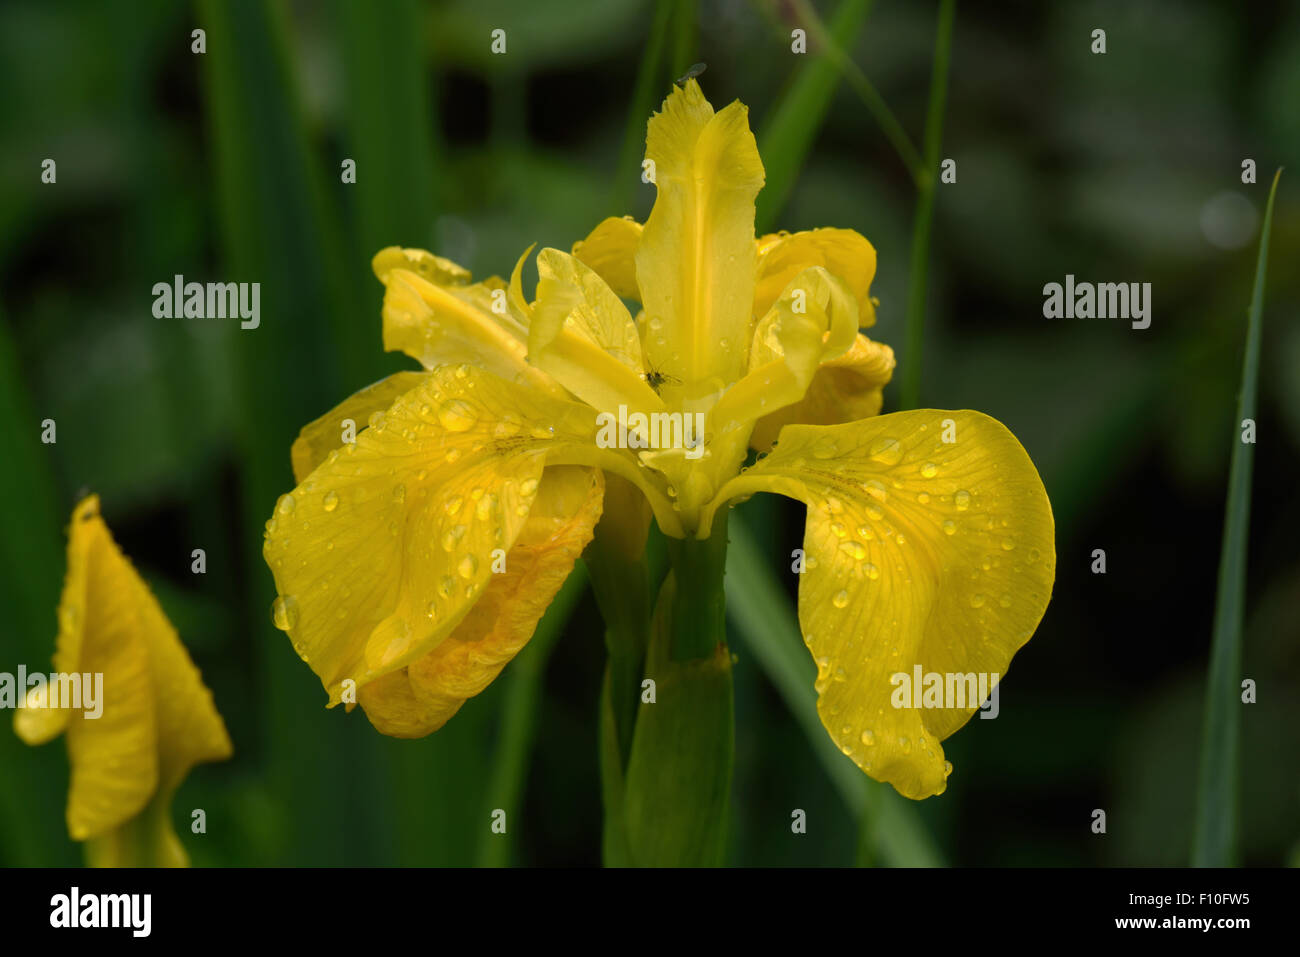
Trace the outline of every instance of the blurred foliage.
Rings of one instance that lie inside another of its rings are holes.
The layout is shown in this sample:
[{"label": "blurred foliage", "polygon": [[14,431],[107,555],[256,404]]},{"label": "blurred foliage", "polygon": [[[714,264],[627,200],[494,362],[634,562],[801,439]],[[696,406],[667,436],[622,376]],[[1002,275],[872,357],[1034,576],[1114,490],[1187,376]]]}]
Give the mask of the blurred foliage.
[{"label": "blurred foliage", "polygon": [[[235,759],[195,770],[173,807],[195,864],[597,863],[601,838],[596,721],[604,652],[595,604],[580,587],[542,644],[435,735],[413,743],[380,737],[360,714],[326,710],[320,685],[268,620],[273,583],[260,558],[261,524],[291,480],[288,450],[298,428],[359,387],[409,363],[380,351],[379,292],[368,259],[383,244],[424,245],[482,274],[506,273],[531,241],[566,248],[608,213],[647,214],[653,197],[635,164],[646,113],[691,62],[709,64],[701,82],[714,103],[744,100],[772,170],[790,169],[793,186],[763,209],[775,228],[856,227],[878,248],[879,339],[902,348],[914,182],[852,85],[789,52],[796,5],[780,2],[614,0],[582,7],[524,0],[131,3],[49,0],[0,7],[0,423],[2,671],[49,661],[63,564],[62,527],[80,490],[100,492],[107,522],[174,618],[232,731]],[[943,859],[958,864],[1172,864],[1187,861],[1222,514],[1257,224],[1272,171],[1300,153],[1300,11],[1294,4],[1100,0],[1075,4],[958,7],[942,152],[958,160],[958,183],[938,187],[930,261],[922,404],[987,411],[1010,426],[1039,466],[1058,517],[1058,583],[1046,619],[1002,686],[1002,716],[969,726],[945,744],[956,768],[946,794],[914,807]],[[1300,462],[1300,194],[1283,186],[1278,195],[1263,342],[1243,656],[1261,698],[1242,715],[1242,859],[1249,865],[1295,861],[1300,838],[1296,721],[1300,718],[1300,501],[1292,494]],[[730,860],[742,864],[853,863],[858,817],[744,636],[736,635],[737,745]],[[60,744],[30,750],[0,729],[0,865],[78,863],[61,821],[68,772]],[[916,143],[923,133],[937,4],[876,0],[844,49]],[[151,286],[178,274],[197,280],[262,282],[262,327],[153,318]],[[1042,319],[1042,287],[1064,277],[1154,284],[1153,325]],[[741,510],[758,553],[794,599],[788,557],[802,534],[799,506],[756,499]],[[1205,228],[1206,205],[1225,191],[1244,198],[1257,217],[1243,246],[1220,249]],[[483,847],[493,807],[516,801],[501,847]],[[827,27],[854,21],[866,4],[814,3]],[[811,83],[824,92],[814,115],[788,105]],[[192,807],[208,810],[207,836],[182,827]],[[193,547],[207,549],[208,575],[189,574]],[[790,834],[791,808],[808,811],[808,834]],[[1090,834],[1090,812],[1107,809],[1109,834]],[[1107,29],[1108,53],[1088,53],[1093,28]],[[1090,574],[1091,549],[1107,550],[1108,574]],[[57,420],[58,444],[39,443],[43,418]],[[58,160],[57,185],[39,182],[44,158]],[[207,54],[191,54],[191,29],[207,30]],[[342,159],[357,160],[357,184],[339,182]],[[1240,183],[1243,158],[1257,161],[1259,183]],[[489,53],[494,28],[507,30],[507,54]]]}]

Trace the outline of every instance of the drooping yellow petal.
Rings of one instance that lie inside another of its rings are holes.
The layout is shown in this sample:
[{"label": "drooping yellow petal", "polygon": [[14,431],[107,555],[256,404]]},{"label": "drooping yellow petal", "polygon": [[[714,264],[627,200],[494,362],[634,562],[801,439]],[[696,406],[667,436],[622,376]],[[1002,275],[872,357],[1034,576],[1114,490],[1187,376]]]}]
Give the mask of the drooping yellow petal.
[{"label": "drooping yellow petal", "polygon": [[361,688],[359,701],[372,723],[380,732],[397,737],[420,737],[441,728],[468,698],[481,693],[530,639],[540,619],[586,546],[600,517],[604,485],[600,471],[574,467],[556,467],[545,471],[528,519],[478,601],[452,633],[429,653]]},{"label": "drooping yellow petal", "polygon": [[396,373],[359,391],[329,412],[303,427],[291,450],[291,458],[295,481],[300,483],[333,451],[344,446],[346,423],[351,422],[349,436],[353,437],[367,427],[371,415],[386,410],[401,395],[412,390],[427,372],[407,372]]},{"label": "drooping yellow petal", "polygon": [[883,402],[882,390],[891,378],[895,363],[894,351],[887,345],[873,341],[859,333],[851,349],[847,353],[821,363],[801,401],[768,414],[759,419],[750,437],[750,447],[762,451],[770,449],[782,428],[789,424],[834,425],[871,417],[879,413]]},{"label": "drooping yellow petal", "polygon": [[620,298],[638,300],[641,294],[636,279],[635,253],[643,231],[642,225],[630,217],[609,217],[601,222],[585,239],[574,244],[572,251],[574,257],[594,270]]},{"label": "drooping yellow petal", "polygon": [[517,313],[504,280],[494,277],[482,283],[468,284],[468,272],[450,273],[441,266],[460,268],[422,251],[388,247],[375,256],[372,267],[386,287],[382,312],[384,346],[387,351],[401,351],[419,361],[425,368],[468,363],[507,380],[521,382],[558,396],[562,392],[549,378],[526,362],[527,318]]},{"label": "drooping yellow petal", "polygon": [[904,796],[922,798],[943,791],[947,773],[941,741],[967,721],[981,702],[943,699],[940,707],[895,707],[900,673],[911,681],[915,666],[965,687],[966,674],[993,684],[1005,674],[1013,654],[1031,637],[1046,608],[1054,579],[1054,526],[1049,502],[1036,470],[1016,438],[995,420],[974,411],[917,410],[836,426],[788,426],[771,454],[724,487],[709,511],[731,498],[766,489],[799,499],[808,506],[804,545],[807,567],[800,580],[799,615],[805,639],[818,666],[818,711],[832,739],[871,777],[891,783]]},{"label": "drooping yellow petal", "polygon": [[[151,592],[117,546],[100,516],[98,496],[90,496],[77,505],[69,528],[68,569],[59,610],[59,628],[54,665],[61,682],[37,696],[43,704],[67,704],[73,674],[81,684],[82,708],[24,708],[15,713],[15,731],[28,743],[38,744],[66,730],[71,770],[67,817],[70,836],[79,842],[104,835],[140,813],[156,794],[169,795],[194,764],[228,758],[232,749],[226,730],[196,669]],[[90,712],[86,708],[89,683],[102,683],[102,698]]]},{"label": "drooping yellow petal", "polygon": [[765,178],[745,107],[737,101],[715,114],[693,78],[670,93],[661,110],[649,121],[646,156],[653,164],[658,195],[635,252],[636,276],[647,318],[646,352],[652,367],[683,381],[680,387],[665,387],[665,396],[680,394],[687,403],[714,395],[740,375],[748,347],[755,279],[754,200]]},{"label": "drooping yellow petal", "polygon": [[495,552],[507,553],[527,518],[548,456],[570,453],[577,459],[630,458],[630,453],[596,449],[594,416],[590,407],[528,389],[467,366],[437,368],[401,397],[350,445],[334,453],[279,503],[268,525],[264,551],[280,592],[273,615],[329,692],[331,703],[338,703],[350,678],[357,688],[428,653],[453,631],[488,586]]},{"label": "drooping yellow petal", "polygon": [[823,228],[789,234],[773,234],[758,239],[757,279],[753,314],[756,318],[763,316],[794,277],[809,266],[823,266],[846,285],[857,302],[859,326],[868,327],[875,323],[875,306],[869,291],[876,269],[876,251],[869,241],[854,230],[833,228]]}]

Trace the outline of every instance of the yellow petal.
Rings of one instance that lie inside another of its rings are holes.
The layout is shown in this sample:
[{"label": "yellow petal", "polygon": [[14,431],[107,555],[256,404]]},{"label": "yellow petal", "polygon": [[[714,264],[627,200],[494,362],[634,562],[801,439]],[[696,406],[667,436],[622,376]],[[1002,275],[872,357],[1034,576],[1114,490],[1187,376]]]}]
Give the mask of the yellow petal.
[{"label": "yellow petal", "polygon": [[1005,673],[1014,653],[1031,637],[1047,606],[1055,574],[1054,529],[1049,501],[1036,470],[1018,441],[997,421],[974,411],[916,410],[835,426],[792,425],[783,430],[775,451],[723,488],[711,509],[734,497],[766,489],[799,499],[808,506],[804,549],[808,566],[800,580],[799,615],[804,637],[818,666],[818,711],[831,737],[864,771],[914,799],[942,792],[947,783],[942,742],[968,720],[980,702],[941,701],[947,707],[895,707],[893,677],[920,666],[924,675],[985,675],[993,684]]},{"label": "yellow petal", "polygon": [[840,424],[878,415],[883,402],[882,389],[890,380],[895,364],[894,351],[887,345],[873,341],[859,332],[854,344],[847,353],[822,363],[813,377],[803,398],[798,402],[760,418],[750,437],[750,446],[761,451],[769,450],[784,425],[797,423],[825,425]]},{"label": "yellow petal", "polygon": [[146,585],[120,551],[99,514],[99,497],[90,495],[75,508],[69,532],[68,569],[59,611],[60,628],[53,669],[64,675],[102,675],[102,711],[97,719],[84,709],[24,709],[16,712],[16,730],[28,743],[38,743],[66,729],[71,772],[67,817],[70,836],[79,841],[102,835],[138,814],[157,791],[170,792],[195,763],[223,759],[231,755],[230,741],[212,699],[176,633]]},{"label": "yellow petal", "polygon": [[593,408],[616,416],[621,405],[633,412],[664,411],[663,402],[646,381],[642,372],[640,341],[633,321],[625,306],[594,271],[571,256],[554,249],[544,249],[538,256],[539,282],[529,332],[528,360]]},{"label": "yellow petal", "polygon": [[351,436],[365,429],[372,414],[386,410],[401,395],[412,390],[427,372],[399,372],[361,390],[323,416],[303,427],[291,450],[291,457],[295,481],[301,482],[333,451],[344,445],[345,423],[351,421]]},{"label": "yellow petal", "polygon": [[790,234],[769,235],[758,240],[757,280],[753,315],[762,317],[792,279],[809,266],[822,266],[846,284],[857,303],[860,327],[868,327],[875,323],[875,306],[869,292],[876,268],[876,251],[869,241],[854,230],[833,228],[824,228]]},{"label": "yellow petal", "polygon": [[726,463],[727,475],[734,471],[744,456],[753,424],[762,416],[797,403],[804,397],[821,363],[846,352],[857,334],[856,304],[841,282],[821,267],[813,267],[795,276],[755,329],[748,373],[725,392],[712,412],[711,453]]},{"label": "yellow petal", "polygon": [[625,305],[596,272],[575,257],[547,247],[538,254],[537,265],[539,275],[538,296],[529,336],[529,356],[534,362],[543,363],[545,348],[562,335],[571,334],[607,353],[639,377],[643,369],[641,343],[635,324]]},{"label": "yellow petal", "polygon": [[499,379],[468,366],[435,369],[343,450],[334,453],[279,503],[268,525],[264,553],[277,581],[276,623],[288,632],[298,652],[322,680],[333,704],[340,702],[347,678],[358,688],[428,653],[451,633],[489,584],[495,550],[509,550],[529,514],[547,456],[570,451],[580,459],[595,451],[592,409]]},{"label": "yellow petal", "polygon": [[600,471],[573,467],[557,467],[545,471],[528,519],[498,573],[494,574],[479,600],[449,637],[427,654],[363,687],[358,699],[372,723],[381,733],[408,738],[424,736],[443,726],[468,698],[481,693],[530,639],[539,621],[590,539],[601,512],[603,485]]},{"label": "yellow petal", "polygon": [[[516,312],[505,282],[495,277],[482,283],[467,284],[468,274],[453,276],[454,282],[438,283],[444,274],[426,262],[438,259],[425,252],[389,247],[376,255],[372,267],[386,287],[382,312],[384,345],[387,351],[401,351],[419,361],[426,369],[464,363],[472,364],[505,379],[522,382],[559,396],[560,390],[545,375],[526,362],[526,319]],[[418,272],[398,264],[414,254],[414,265],[427,264]]]},{"label": "yellow petal", "polygon": [[620,298],[638,300],[641,295],[636,279],[635,252],[643,231],[642,225],[629,217],[609,217],[601,222],[584,240],[574,244],[572,251],[574,257],[594,270]]},{"label": "yellow petal", "polygon": [[636,275],[647,317],[646,353],[652,367],[682,380],[681,392],[688,402],[717,392],[740,375],[748,346],[755,278],[754,201],[765,177],[745,107],[737,101],[715,114],[693,78],[673,91],[649,123],[646,155],[653,163],[658,194],[635,254]]}]

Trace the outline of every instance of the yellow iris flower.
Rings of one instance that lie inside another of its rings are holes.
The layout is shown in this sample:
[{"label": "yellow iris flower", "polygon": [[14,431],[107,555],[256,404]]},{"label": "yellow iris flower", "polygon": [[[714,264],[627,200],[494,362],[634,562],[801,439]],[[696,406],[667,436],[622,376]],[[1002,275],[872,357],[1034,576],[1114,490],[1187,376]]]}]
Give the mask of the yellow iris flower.
[{"label": "yellow iris flower", "polygon": [[208,689],[154,596],[116,544],[100,515],[98,495],[81,500],[73,512],[67,551],[68,566],[59,607],[54,672],[64,676],[102,676],[102,700],[97,705],[98,716],[67,706],[67,700],[43,700],[53,687],[28,695],[27,706],[15,712],[15,731],[27,744],[40,745],[65,732],[72,773],[66,815],[70,837],[87,843],[87,862],[93,866],[186,866],[189,860],[173,828],[170,815],[171,796],[195,764],[227,759],[233,753],[230,740]]},{"label": "yellow iris flower", "polygon": [[[874,249],[858,232],[833,228],[755,238],[754,201],[765,176],[743,104],[715,112],[693,79],[675,89],[649,123],[646,148],[658,196],[647,222],[607,219],[571,252],[541,250],[535,297],[527,301],[520,278],[525,252],[508,283],[495,277],[477,283],[459,266],[423,251],[389,247],[374,257],[374,271],[384,285],[383,345],[417,358],[426,371],[398,373],[364,390],[304,429],[291,452],[297,487],[280,499],[267,526],[264,552],[279,589],[273,617],[323,682],[333,704],[359,702],[379,731],[401,737],[429,734],[490,682],[522,646],[594,532],[608,475],[633,483],[668,536],[708,538],[716,512],[757,491],[779,492],[808,505],[798,616],[818,669],[819,712],[831,737],[865,772],[916,799],[943,791],[948,771],[941,743],[979,707],[892,708],[893,676],[921,664],[926,672],[1003,674],[1046,610],[1054,575],[1053,519],[1041,480],[1021,445],[999,422],[977,412],[922,410],[877,416],[894,354],[858,331],[873,322]],[[645,448],[645,425],[630,425],[627,442],[610,444],[600,426],[622,408],[631,422],[702,415],[702,440]],[[626,510],[622,493],[603,502],[611,521]],[[751,447],[769,454],[742,469]],[[346,443],[349,420],[361,431]],[[635,319],[623,300],[641,303]]]}]

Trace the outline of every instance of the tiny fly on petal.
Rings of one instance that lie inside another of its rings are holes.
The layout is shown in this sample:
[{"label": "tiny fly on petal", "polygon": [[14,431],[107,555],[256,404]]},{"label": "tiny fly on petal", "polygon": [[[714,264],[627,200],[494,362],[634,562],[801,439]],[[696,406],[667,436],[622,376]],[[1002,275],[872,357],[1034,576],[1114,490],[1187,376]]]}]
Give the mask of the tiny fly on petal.
[{"label": "tiny fly on petal", "polygon": [[707,68],[706,63],[701,62],[692,65],[684,74],[675,81],[675,85],[684,85],[688,80],[699,77]]}]

